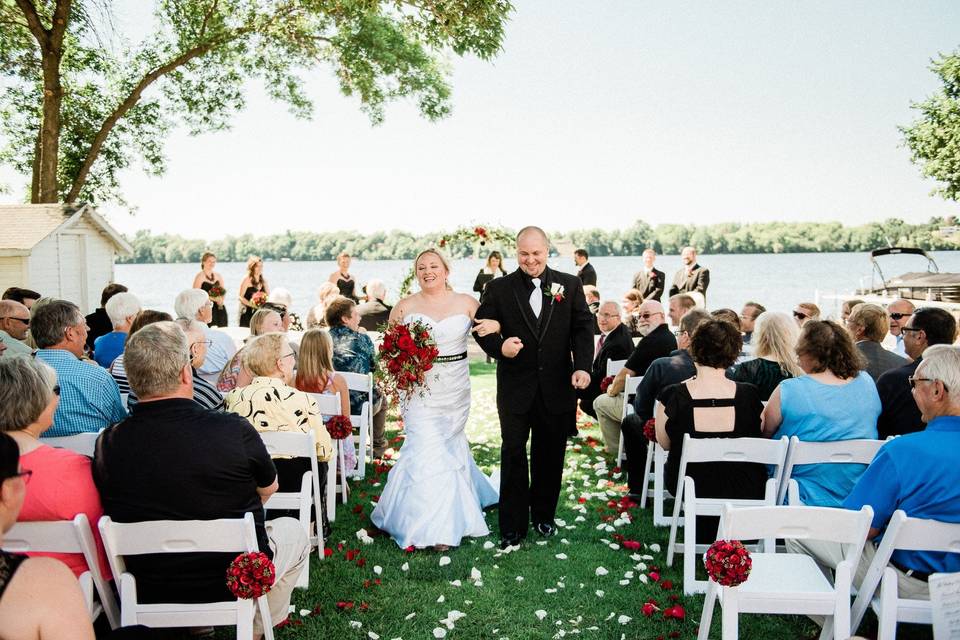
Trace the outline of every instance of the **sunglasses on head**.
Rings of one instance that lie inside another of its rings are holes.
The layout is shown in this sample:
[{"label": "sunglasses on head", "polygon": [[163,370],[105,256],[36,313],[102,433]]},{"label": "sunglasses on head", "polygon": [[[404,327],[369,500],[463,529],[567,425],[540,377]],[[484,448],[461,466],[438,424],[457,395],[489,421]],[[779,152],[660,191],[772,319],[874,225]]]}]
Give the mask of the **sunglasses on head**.
[{"label": "sunglasses on head", "polygon": [[798,319],[803,320],[801,319],[806,319],[810,317],[809,315],[799,311],[794,310],[796,311],[793,311],[793,316]]},{"label": "sunglasses on head", "polygon": [[898,312],[896,313],[890,313],[890,318],[894,320],[900,320],[905,317],[909,317],[914,314],[911,312],[902,313]]}]

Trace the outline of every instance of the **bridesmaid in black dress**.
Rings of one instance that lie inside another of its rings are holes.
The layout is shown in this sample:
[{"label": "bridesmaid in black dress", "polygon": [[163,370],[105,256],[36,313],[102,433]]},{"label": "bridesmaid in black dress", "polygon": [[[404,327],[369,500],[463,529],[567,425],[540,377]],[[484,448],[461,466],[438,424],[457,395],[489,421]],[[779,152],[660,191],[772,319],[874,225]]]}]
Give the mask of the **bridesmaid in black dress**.
[{"label": "bridesmaid in black dress", "polygon": [[[196,276],[193,283],[193,288],[199,288],[208,293],[213,304],[212,317],[209,327],[228,327],[228,316],[225,305],[225,281],[222,275],[214,271],[217,261],[216,255],[211,252],[204,252],[201,261],[202,270]],[[211,294],[211,290],[215,291],[218,295]]]},{"label": "bridesmaid in black dress", "polygon": [[355,292],[356,283],[353,277],[349,272],[351,261],[351,256],[345,250],[337,256],[338,270],[331,274],[329,281],[337,286],[342,296],[346,297],[358,302],[360,301]]},{"label": "bridesmaid in black dress", "polygon": [[247,262],[247,275],[241,283],[239,291],[240,310],[239,327],[249,327],[251,318],[259,307],[253,300],[254,295],[259,292],[264,293],[264,301],[269,293],[269,289],[266,281],[262,275],[263,262],[259,256],[250,256]]}]

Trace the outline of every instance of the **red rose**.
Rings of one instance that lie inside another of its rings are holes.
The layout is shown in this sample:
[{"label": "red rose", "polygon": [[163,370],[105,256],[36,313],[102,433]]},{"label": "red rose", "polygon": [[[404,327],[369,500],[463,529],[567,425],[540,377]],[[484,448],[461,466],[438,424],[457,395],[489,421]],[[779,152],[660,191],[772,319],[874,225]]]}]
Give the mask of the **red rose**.
[{"label": "red rose", "polygon": [[399,337],[397,344],[400,349],[406,352],[411,352],[415,347],[414,343],[408,333]]}]

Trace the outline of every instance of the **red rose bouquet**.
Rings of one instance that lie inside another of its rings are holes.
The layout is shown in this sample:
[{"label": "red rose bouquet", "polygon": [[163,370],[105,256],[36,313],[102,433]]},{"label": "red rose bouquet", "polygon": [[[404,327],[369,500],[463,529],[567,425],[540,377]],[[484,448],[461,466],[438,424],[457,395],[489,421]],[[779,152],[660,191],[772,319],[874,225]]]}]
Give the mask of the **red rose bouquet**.
[{"label": "red rose bouquet", "polygon": [[269,592],[275,582],[275,566],[266,554],[259,552],[239,554],[228,567],[226,575],[226,585],[233,595],[240,599],[253,599],[258,598]]},{"label": "red rose bouquet", "polygon": [[251,297],[250,303],[256,308],[259,308],[267,301],[268,297],[266,293],[261,291],[256,291]]},{"label": "red rose bouquet", "polygon": [[398,403],[402,403],[405,397],[424,384],[426,373],[432,369],[433,363],[439,352],[430,334],[428,325],[418,321],[414,321],[406,324],[396,324],[385,329],[379,352],[379,358],[375,375],[384,393]]},{"label": "red rose bouquet", "polygon": [[709,547],[704,557],[704,564],[708,574],[713,581],[722,586],[736,587],[746,581],[752,569],[752,560],[749,552],[739,540],[718,540]]},{"label": "red rose bouquet", "polygon": [[352,433],[353,427],[349,417],[342,415],[334,415],[326,421],[325,426],[331,438],[335,440],[342,440],[348,438]]},{"label": "red rose bouquet", "polygon": [[217,282],[212,285],[208,291],[208,296],[211,298],[221,298],[226,295],[226,291],[222,285],[218,282]]},{"label": "red rose bouquet", "polygon": [[645,422],[643,429],[643,433],[647,440],[651,442],[656,442],[655,418],[650,418]]}]

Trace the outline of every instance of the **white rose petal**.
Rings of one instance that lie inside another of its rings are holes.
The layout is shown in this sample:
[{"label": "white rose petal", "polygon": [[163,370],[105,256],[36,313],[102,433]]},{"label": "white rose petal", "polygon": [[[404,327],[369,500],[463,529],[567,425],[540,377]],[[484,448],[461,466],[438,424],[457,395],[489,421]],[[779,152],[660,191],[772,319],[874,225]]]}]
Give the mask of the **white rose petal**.
[{"label": "white rose petal", "polygon": [[516,581],[518,582],[522,582],[524,581],[524,577],[522,576],[516,576]]},{"label": "white rose petal", "polygon": [[439,562],[439,566],[446,566],[450,564],[451,560],[448,556],[444,556],[440,558]]},{"label": "white rose petal", "polygon": [[548,544],[548,541],[544,540],[541,540],[536,542],[536,544],[540,546],[543,546]]},{"label": "white rose petal", "polygon": [[433,628],[433,636],[438,640],[446,637],[447,633],[447,630],[441,627]]},{"label": "white rose petal", "polygon": [[549,594],[556,593],[558,589],[554,588],[548,588],[544,590],[544,592]]},{"label": "white rose petal", "polygon": [[576,522],[584,522],[586,519],[582,516],[578,515],[574,520]]},{"label": "white rose petal", "polygon": [[603,598],[605,594],[606,593],[602,590],[599,590],[595,591],[595,593],[598,598]]},{"label": "white rose petal", "polygon": [[605,568],[601,566],[600,566],[596,568],[595,573],[598,577],[607,575],[609,571]]},{"label": "white rose petal", "polygon": [[636,562],[638,562],[642,560],[642,556],[639,556],[641,555],[634,553],[636,554],[631,554],[630,559]]},{"label": "white rose petal", "polygon": [[383,571],[382,567],[376,564],[373,568],[374,573],[377,575],[381,575]]},{"label": "white rose petal", "polygon": [[556,522],[557,526],[562,527],[566,526],[566,522],[562,519],[557,518],[556,520],[555,518],[555,524]]},{"label": "white rose petal", "polygon": [[614,550],[618,550],[620,549],[620,545],[615,543],[611,543],[608,545],[610,549]]},{"label": "white rose petal", "polygon": [[473,567],[471,571],[470,579],[474,581],[480,580],[482,578],[482,574],[481,573],[477,568]]},{"label": "white rose petal", "polygon": [[570,544],[569,540],[565,538],[562,538],[561,541],[562,544]]},{"label": "white rose petal", "polygon": [[413,612],[405,616],[405,620],[410,620],[413,618],[417,615],[416,612]]},{"label": "white rose petal", "polygon": [[410,563],[406,562],[401,565],[401,570],[405,572],[409,570],[409,564]]},{"label": "white rose petal", "polygon": [[641,558],[643,560],[652,560],[654,559],[652,555],[642,555]]},{"label": "white rose petal", "polygon": [[445,601],[445,597],[442,593],[435,602],[439,603],[443,603]]},{"label": "white rose petal", "polygon": [[619,624],[624,625],[625,625],[631,621],[632,619],[631,617],[624,615],[619,615],[618,620]]},{"label": "white rose petal", "polygon": [[619,581],[620,586],[626,586],[630,584],[630,580],[626,579],[624,579]]},{"label": "white rose petal", "polygon": [[648,548],[655,553],[659,553],[661,551],[661,547],[658,543],[654,543],[648,546]]},{"label": "white rose petal", "polygon": [[295,605],[290,604],[288,609],[288,613],[292,613],[296,612],[296,608]]},{"label": "white rose petal", "polygon": [[616,530],[615,529],[614,527],[609,525],[605,525],[604,530],[608,532],[612,532]]},{"label": "white rose petal", "polygon": [[358,621],[350,621],[349,623],[349,627],[358,629],[362,627],[362,623]]},{"label": "white rose petal", "polygon": [[546,611],[541,609],[534,612],[535,616],[540,620],[542,621],[547,615]]},{"label": "white rose petal", "polygon": [[380,636],[374,632],[373,631],[369,631],[368,633],[368,637],[372,640],[379,640]]},{"label": "white rose petal", "polygon": [[446,619],[452,621],[450,622],[455,622],[467,616],[465,613],[457,610],[451,610],[448,614]]},{"label": "white rose petal", "polygon": [[635,574],[634,575],[634,571],[628,571],[624,573],[624,577],[629,579],[633,579]]},{"label": "white rose petal", "polygon": [[607,621],[611,620],[616,614],[613,612],[612,612],[604,619]]},{"label": "white rose petal", "polygon": [[648,579],[647,575],[641,573],[638,577],[638,580],[645,584],[648,584]]},{"label": "white rose petal", "polygon": [[302,608],[299,612],[300,617],[305,617],[311,613],[311,610],[303,609]]},{"label": "white rose petal", "polygon": [[462,585],[461,581],[458,578],[457,580],[451,581],[449,584],[456,587],[461,587]]},{"label": "white rose petal", "polygon": [[559,560],[564,560],[569,559],[567,555],[563,553],[555,554],[555,558]]},{"label": "white rose petal", "polygon": [[494,543],[490,541],[486,541],[483,545],[483,549],[488,550],[494,548]]}]

